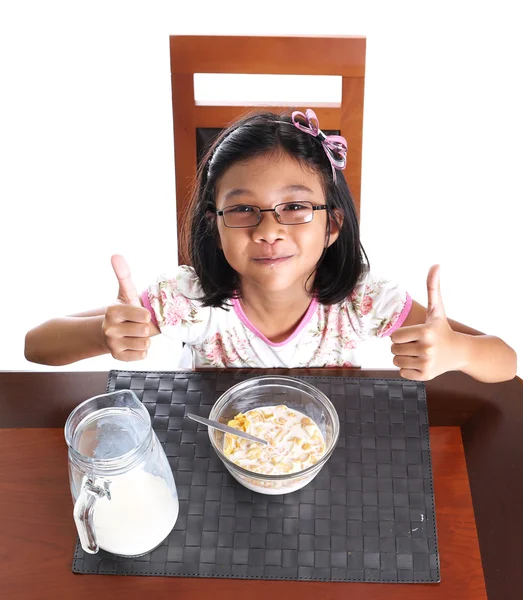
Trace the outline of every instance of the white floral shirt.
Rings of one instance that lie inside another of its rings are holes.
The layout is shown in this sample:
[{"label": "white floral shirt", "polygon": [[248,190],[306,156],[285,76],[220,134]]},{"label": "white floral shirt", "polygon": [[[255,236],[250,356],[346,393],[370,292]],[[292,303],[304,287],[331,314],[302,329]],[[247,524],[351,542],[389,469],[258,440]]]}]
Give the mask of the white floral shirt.
[{"label": "white floral shirt", "polygon": [[228,308],[203,307],[198,299],[202,294],[200,282],[192,267],[179,266],[173,278],[161,277],[142,294],[142,301],[163,334],[186,343],[185,351],[191,354],[192,364],[179,365],[185,367],[260,367],[264,368],[337,367],[361,366],[359,355],[361,344],[370,338],[387,336],[402,325],[410,310],[412,303],[410,296],[397,285],[385,279],[375,278],[368,272],[360,280],[350,297],[336,305],[323,305],[312,299],[307,311],[295,331],[283,342],[271,342],[247,318],[238,300],[230,300]]}]

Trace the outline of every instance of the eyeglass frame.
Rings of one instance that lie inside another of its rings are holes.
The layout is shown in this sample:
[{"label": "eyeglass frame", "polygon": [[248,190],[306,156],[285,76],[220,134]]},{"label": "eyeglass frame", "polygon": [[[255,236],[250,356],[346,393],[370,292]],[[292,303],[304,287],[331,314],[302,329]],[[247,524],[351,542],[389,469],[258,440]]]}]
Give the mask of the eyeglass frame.
[{"label": "eyeglass frame", "polygon": [[[277,222],[283,225],[288,226],[304,224],[312,222],[314,215],[314,211],[323,210],[328,210],[328,204],[320,205],[315,205],[308,201],[290,201],[288,202],[280,203],[269,209],[263,209],[258,206],[249,204],[238,204],[226,207],[221,210],[215,210],[215,215],[224,217],[224,226],[230,228],[244,228],[257,227],[261,221],[261,213],[266,212],[274,212]],[[313,212],[310,221],[306,221],[299,223],[281,223],[279,214],[276,209],[280,206],[288,205],[290,204],[306,204],[310,205]],[[250,207],[258,210],[257,215],[258,219],[256,224],[243,226],[230,226],[225,223],[224,211],[231,208],[235,208],[240,206]]]}]

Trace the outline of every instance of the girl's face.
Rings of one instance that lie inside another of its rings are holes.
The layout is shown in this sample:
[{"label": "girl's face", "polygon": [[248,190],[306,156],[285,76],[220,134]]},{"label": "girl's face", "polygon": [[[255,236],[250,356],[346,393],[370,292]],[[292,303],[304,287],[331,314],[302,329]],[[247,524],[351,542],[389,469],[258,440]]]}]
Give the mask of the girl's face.
[{"label": "girl's face", "polygon": [[[261,213],[261,221],[257,226],[246,228],[231,228],[224,225],[223,216],[218,216],[219,243],[229,264],[240,276],[243,290],[252,286],[266,292],[296,292],[305,290],[305,284],[321,256],[326,245],[332,244],[338,238],[338,228],[331,218],[330,236],[327,240],[327,211],[315,210],[311,222],[294,225],[283,225],[278,222],[274,213],[269,212]],[[281,203],[307,201],[315,205],[322,205],[326,203],[319,175],[303,167],[283,152],[275,155],[266,155],[244,162],[235,164],[226,171],[218,183],[216,204],[218,211],[233,205],[253,205],[267,210]],[[308,283],[310,289],[313,278]]]}]

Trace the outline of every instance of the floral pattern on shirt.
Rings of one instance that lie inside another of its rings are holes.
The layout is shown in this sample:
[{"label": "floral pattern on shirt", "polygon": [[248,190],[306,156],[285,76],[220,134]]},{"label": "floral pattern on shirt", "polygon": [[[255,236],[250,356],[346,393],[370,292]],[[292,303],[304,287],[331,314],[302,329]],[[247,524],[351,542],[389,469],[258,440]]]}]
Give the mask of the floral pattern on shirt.
[{"label": "floral pattern on shirt", "polygon": [[358,345],[355,331],[349,320],[343,316],[344,308],[342,304],[325,307],[317,321],[315,328],[309,328],[307,332],[307,339],[318,339],[317,349],[307,363],[302,366],[307,367],[354,367],[353,362],[347,359],[346,355],[348,350],[354,350]]},{"label": "floral pattern on shirt", "polygon": [[198,315],[198,310],[194,303],[182,293],[179,287],[179,282],[184,281],[181,274],[174,278],[168,279],[158,282],[157,286],[149,288],[149,301],[155,312],[159,328],[179,325],[188,328],[202,322]]},{"label": "floral pattern on shirt", "polygon": [[354,308],[355,312],[364,316],[370,313],[373,309],[374,302],[373,299],[380,291],[383,285],[383,280],[373,280],[369,283],[367,283],[363,286],[357,286],[350,296],[350,299]]},{"label": "floral pattern on shirt", "polygon": [[243,367],[253,367],[257,366],[255,362],[249,356],[248,350],[250,345],[248,339],[241,339],[235,329],[226,331],[224,335],[218,332],[214,334],[209,338],[204,340],[201,344],[194,344],[194,349],[201,359],[201,366],[230,368]]},{"label": "floral pattern on shirt", "polygon": [[382,319],[380,326],[380,337],[384,337],[388,335],[389,331],[394,329],[400,316],[401,312],[395,312],[390,319]]},{"label": "floral pattern on shirt", "polygon": [[306,321],[299,324],[296,333],[290,336],[289,342],[271,343],[256,334],[256,330],[242,319],[233,306],[225,308],[204,307],[199,299],[202,295],[201,285],[192,267],[179,266],[174,277],[169,278],[161,277],[145,291],[153,313],[163,334],[187,344],[193,363],[178,365],[184,367],[253,368],[344,367],[361,366],[360,345],[368,339],[388,335],[400,325],[408,312],[404,310],[410,298],[406,292],[391,281],[365,273],[347,299],[335,305],[323,305],[317,302],[314,310],[306,311]]}]

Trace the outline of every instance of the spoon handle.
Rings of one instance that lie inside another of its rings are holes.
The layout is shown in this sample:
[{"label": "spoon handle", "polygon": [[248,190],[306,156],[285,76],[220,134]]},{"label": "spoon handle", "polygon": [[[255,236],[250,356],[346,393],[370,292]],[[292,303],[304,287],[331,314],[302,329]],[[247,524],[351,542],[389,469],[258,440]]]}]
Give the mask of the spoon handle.
[{"label": "spoon handle", "polygon": [[186,416],[193,420],[208,426],[208,427],[212,427],[221,431],[227,433],[250,440],[251,441],[259,443],[263,445],[267,445],[268,443],[266,440],[253,436],[247,433],[237,429],[221,423],[196,415],[189,413],[188,412]]}]

